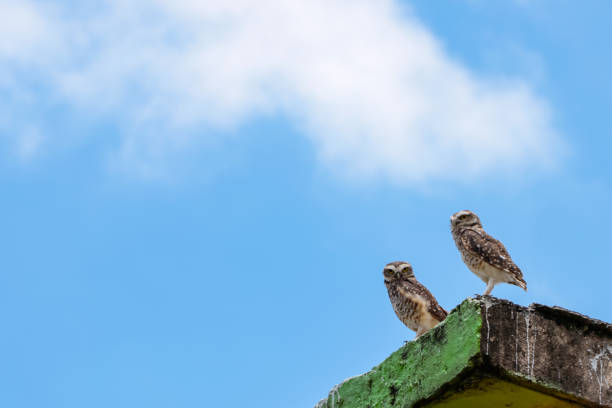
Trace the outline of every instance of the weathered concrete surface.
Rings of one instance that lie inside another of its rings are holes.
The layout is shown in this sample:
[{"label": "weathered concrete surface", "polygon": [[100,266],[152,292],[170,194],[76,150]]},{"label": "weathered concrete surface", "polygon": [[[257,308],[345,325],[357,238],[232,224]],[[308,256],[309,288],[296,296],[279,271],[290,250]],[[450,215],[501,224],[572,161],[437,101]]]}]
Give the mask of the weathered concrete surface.
[{"label": "weathered concrete surface", "polygon": [[481,353],[486,365],[529,386],[542,387],[551,391],[558,390],[568,398],[585,403],[597,404],[603,406],[612,406],[612,325],[596,320],[562,308],[533,304],[526,308],[507,301],[494,298],[484,297],[479,299],[482,303],[483,319]]},{"label": "weathered concrete surface", "polygon": [[497,406],[530,407],[612,407],[612,325],[564,309],[534,304],[527,308],[502,300],[490,297],[479,297],[465,301],[451,312],[445,321],[417,340],[406,344],[369,373],[346,380],[332,390],[328,397],[317,404],[317,408],[388,407],[493,407]]}]

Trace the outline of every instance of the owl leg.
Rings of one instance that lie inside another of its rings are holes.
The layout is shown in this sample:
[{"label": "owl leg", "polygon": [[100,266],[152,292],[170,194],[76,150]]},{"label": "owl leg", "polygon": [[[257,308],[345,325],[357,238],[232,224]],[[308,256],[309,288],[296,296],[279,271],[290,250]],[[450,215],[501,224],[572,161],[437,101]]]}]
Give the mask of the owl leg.
[{"label": "owl leg", "polygon": [[416,338],[418,338],[428,330],[423,327],[419,327],[419,328],[416,333]]},{"label": "owl leg", "polygon": [[489,279],[488,284],[487,282],[487,287],[484,293],[483,292],[483,296],[489,296],[494,287],[496,283],[493,279]]}]

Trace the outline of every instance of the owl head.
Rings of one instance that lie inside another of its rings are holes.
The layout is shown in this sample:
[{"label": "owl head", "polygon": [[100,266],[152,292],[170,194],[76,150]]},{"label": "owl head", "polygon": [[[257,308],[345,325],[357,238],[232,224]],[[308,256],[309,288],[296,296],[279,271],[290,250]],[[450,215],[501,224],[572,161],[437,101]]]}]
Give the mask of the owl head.
[{"label": "owl head", "polygon": [[411,264],[401,261],[395,261],[397,262],[392,262],[386,265],[383,270],[383,274],[385,282],[391,282],[395,280],[404,280],[415,277],[413,271]]},{"label": "owl head", "polygon": [[467,210],[462,210],[452,215],[450,219],[452,229],[459,227],[469,227],[478,226],[482,227],[479,217],[471,211]]}]

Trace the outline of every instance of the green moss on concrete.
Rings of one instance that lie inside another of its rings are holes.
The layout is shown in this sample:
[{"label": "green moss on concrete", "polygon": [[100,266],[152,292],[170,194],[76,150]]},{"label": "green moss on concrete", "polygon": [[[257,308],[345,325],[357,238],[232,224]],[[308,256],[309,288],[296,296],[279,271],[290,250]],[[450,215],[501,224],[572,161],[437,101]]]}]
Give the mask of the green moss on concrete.
[{"label": "green moss on concrete", "polygon": [[366,374],[346,380],[331,391],[327,399],[320,402],[317,408],[357,408],[410,407],[416,402],[433,396],[445,385],[450,383],[467,370],[472,368],[480,352],[480,336],[482,323],[480,302],[468,298],[448,315],[446,320],[417,340],[410,342],[392,354],[382,363]]}]

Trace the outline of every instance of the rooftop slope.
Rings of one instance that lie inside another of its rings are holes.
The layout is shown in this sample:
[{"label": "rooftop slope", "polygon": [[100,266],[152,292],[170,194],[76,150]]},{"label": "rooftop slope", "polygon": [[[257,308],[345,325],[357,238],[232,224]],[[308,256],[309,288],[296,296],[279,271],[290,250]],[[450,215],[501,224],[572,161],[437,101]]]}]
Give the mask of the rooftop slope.
[{"label": "rooftop slope", "polygon": [[415,341],[406,344],[369,372],[346,380],[332,389],[327,398],[317,403],[316,408],[451,407],[483,407],[510,406],[514,408],[543,407],[612,407],[612,325],[560,308],[534,304],[527,308],[493,297],[469,298],[451,312],[445,321]]}]

